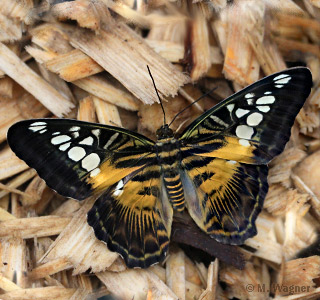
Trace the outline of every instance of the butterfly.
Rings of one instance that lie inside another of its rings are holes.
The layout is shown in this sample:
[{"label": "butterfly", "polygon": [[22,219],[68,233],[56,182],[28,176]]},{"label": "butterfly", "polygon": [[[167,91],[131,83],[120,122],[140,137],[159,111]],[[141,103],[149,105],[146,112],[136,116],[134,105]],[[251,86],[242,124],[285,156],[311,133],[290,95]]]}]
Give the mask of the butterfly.
[{"label": "butterfly", "polygon": [[178,138],[166,123],[156,131],[157,142],[142,135],[122,128],[67,119],[42,119],[26,120],[16,123],[9,129],[7,138],[11,149],[43,178],[48,186],[64,196],[82,200],[90,196],[96,196],[97,200],[87,215],[88,224],[92,227],[97,238],[106,243],[110,250],[118,252],[124,259],[128,267],[140,267],[145,268],[164,259],[168,249],[174,210],[181,211],[186,208],[194,221],[201,229],[219,242],[238,245],[257,233],[255,221],[262,208],[264,199],[268,190],[268,164],[274,157],[282,152],[290,136],[291,128],[297,115],[311,91],[312,77],[308,68],[298,67],[277,73],[262,79],[229,97],[204,113],[190,124]]}]

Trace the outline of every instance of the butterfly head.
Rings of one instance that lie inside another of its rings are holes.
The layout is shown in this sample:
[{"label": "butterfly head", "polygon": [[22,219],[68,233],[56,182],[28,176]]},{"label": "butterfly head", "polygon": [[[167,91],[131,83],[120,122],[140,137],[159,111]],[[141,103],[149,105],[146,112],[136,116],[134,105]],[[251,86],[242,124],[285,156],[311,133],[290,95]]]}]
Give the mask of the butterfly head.
[{"label": "butterfly head", "polygon": [[157,139],[159,140],[168,138],[172,138],[174,135],[173,130],[169,128],[169,126],[170,125],[166,124],[162,126],[156,131]]}]

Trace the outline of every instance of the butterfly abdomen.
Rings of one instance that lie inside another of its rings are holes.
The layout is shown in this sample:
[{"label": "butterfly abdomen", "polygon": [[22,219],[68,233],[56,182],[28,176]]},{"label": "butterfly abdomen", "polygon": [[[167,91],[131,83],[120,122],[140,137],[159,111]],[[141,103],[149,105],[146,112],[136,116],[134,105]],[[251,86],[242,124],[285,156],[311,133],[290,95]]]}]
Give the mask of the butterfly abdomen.
[{"label": "butterfly abdomen", "polygon": [[172,138],[168,138],[166,139],[158,140],[156,145],[157,149],[157,153],[158,163],[161,167],[164,185],[165,185],[169,200],[174,209],[181,211],[184,209],[185,205],[184,189],[181,181],[179,169],[181,168],[180,165],[181,157],[179,145],[176,139]]}]

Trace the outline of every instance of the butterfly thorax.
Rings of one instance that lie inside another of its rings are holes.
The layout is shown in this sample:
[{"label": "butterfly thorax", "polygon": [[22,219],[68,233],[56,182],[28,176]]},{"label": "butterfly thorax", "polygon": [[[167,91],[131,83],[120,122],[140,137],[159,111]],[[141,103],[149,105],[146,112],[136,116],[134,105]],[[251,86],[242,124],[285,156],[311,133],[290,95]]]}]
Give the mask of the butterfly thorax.
[{"label": "butterfly thorax", "polygon": [[156,143],[156,150],[158,163],[161,168],[162,178],[167,191],[168,197],[174,209],[181,211],[184,209],[185,202],[183,186],[182,185],[179,171],[181,167],[180,165],[181,159],[180,146],[180,142],[174,138],[172,130],[167,125],[163,125],[157,132],[158,139]]}]

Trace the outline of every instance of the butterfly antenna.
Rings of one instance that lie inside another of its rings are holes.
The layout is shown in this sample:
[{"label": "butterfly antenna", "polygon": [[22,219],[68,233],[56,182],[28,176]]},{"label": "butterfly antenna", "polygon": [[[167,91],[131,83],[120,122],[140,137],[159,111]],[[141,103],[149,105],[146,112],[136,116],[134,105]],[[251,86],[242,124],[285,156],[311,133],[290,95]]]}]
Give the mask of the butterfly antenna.
[{"label": "butterfly antenna", "polygon": [[156,93],[160,102],[161,107],[163,111],[164,119],[164,125],[168,123],[166,123],[165,111],[163,106],[162,101],[159,95],[158,91],[156,87],[155,82],[151,73],[149,66],[147,64],[147,67],[148,71],[153,83]]},{"label": "butterfly antenna", "polygon": [[168,126],[170,127],[170,126],[175,120],[178,116],[186,110],[199,101],[210,94],[219,87],[215,87],[204,94],[197,99],[187,106],[182,110],[178,113],[177,113]]}]

